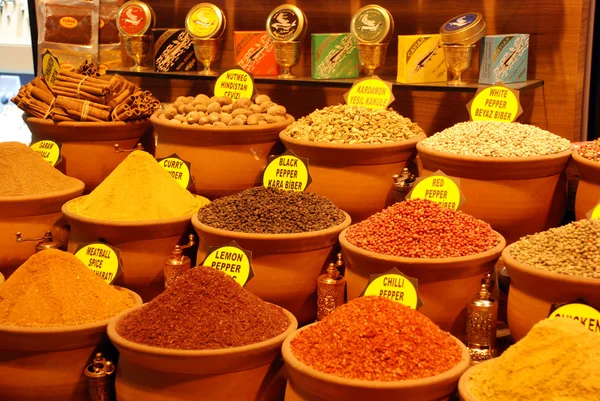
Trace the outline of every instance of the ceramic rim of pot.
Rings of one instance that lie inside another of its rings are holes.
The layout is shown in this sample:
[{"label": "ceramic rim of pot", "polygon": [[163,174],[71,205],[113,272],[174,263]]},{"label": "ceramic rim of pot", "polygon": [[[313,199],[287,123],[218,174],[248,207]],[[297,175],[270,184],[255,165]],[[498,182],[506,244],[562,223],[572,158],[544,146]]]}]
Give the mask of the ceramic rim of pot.
[{"label": "ceramic rim of pot", "polygon": [[453,335],[452,338],[460,348],[462,356],[460,361],[454,366],[448,370],[437,375],[418,379],[411,379],[392,381],[372,381],[360,379],[347,378],[319,371],[302,362],[295,356],[291,350],[291,341],[300,333],[304,330],[318,323],[314,323],[297,330],[284,341],[282,348],[282,354],[285,364],[290,366],[297,371],[300,371],[313,379],[350,387],[356,387],[374,389],[397,389],[417,387],[428,387],[447,380],[457,375],[457,381],[459,376],[468,369],[471,360],[468,350],[464,344]]},{"label": "ceramic rim of pot", "polygon": [[471,393],[468,387],[469,380],[471,376],[475,370],[481,368],[479,367],[485,364],[491,363],[495,359],[491,359],[472,366],[465,372],[464,372],[459,381],[458,386],[459,393],[461,397],[461,400],[466,401],[479,401]]},{"label": "ceramic rim of pot", "polygon": [[345,219],[342,223],[336,225],[322,230],[297,233],[283,234],[272,234],[250,233],[232,231],[221,229],[211,227],[199,221],[197,213],[192,216],[192,223],[195,228],[200,228],[202,231],[214,236],[228,237],[235,239],[244,239],[258,241],[291,240],[299,240],[311,238],[317,236],[324,236],[333,234],[337,231],[340,231],[340,227],[351,225],[351,218],[349,214],[343,211]]},{"label": "ceramic rim of pot", "polygon": [[279,135],[280,140],[285,144],[287,142],[295,145],[309,147],[326,149],[347,150],[366,150],[379,151],[388,149],[401,150],[413,148],[422,140],[426,138],[426,134],[422,133],[412,138],[404,140],[386,143],[368,144],[358,143],[360,144],[354,144],[318,142],[294,138],[286,134],[282,131]]},{"label": "ceramic rim of pot", "polygon": [[575,285],[592,285],[600,287],[600,278],[589,278],[577,276],[572,276],[565,274],[542,270],[516,260],[509,252],[516,243],[514,243],[503,249],[502,256],[503,260],[509,271],[509,276],[511,275],[509,270],[514,269],[523,273],[545,279],[564,282]]},{"label": "ceramic rim of pot", "polygon": [[141,305],[123,312],[112,319],[109,323],[107,329],[108,337],[113,344],[136,352],[158,356],[171,356],[189,358],[224,356],[255,350],[277,344],[282,342],[296,330],[298,323],[294,315],[286,309],[280,307],[289,321],[288,328],[282,333],[270,339],[257,343],[241,346],[217,349],[193,350],[169,348],[165,348],[138,343],[128,340],[118,333],[116,329],[117,324],[128,314],[136,311],[146,305]]},{"label": "ceramic rim of pot", "polygon": [[[587,170],[594,170],[598,175],[598,179],[593,182],[600,183],[600,162],[595,162],[585,158],[579,154],[577,150],[572,151],[572,156],[575,163],[579,170],[581,170],[580,166]],[[586,176],[587,179],[592,178]]]},{"label": "ceramic rim of pot", "polygon": [[387,262],[395,263],[419,265],[437,265],[441,268],[448,264],[460,264],[472,261],[491,257],[495,254],[500,254],[502,250],[506,247],[506,242],[503,236],[499,233],[493,230],[499,239],[499,243],[491,249],[475,254],[465,256],[441,258],[414,258],[395,256],[378,253],[361,248],[349,242],[345,237],[347,230],[352,227],[348,227],[342,231],[339,237],[339,241],[342,247],[350,250],[351,252],[361,254],[366,257]]},{"label": "ceramic rim of pot", "polygon": [[43,194],[34,195],[12,196],[8,196],[0,197],[0,205],[19,204],[33,202],[39,202],[44,204],[46,200],[51,201],[49,203],[53,203],[57,199],[63,198],[71,200],[80,196],[83,191],[85,186],[85,182],[73,177],[69,177],[75,180],[77,185],[72,188],[62,190]]},{"label": "ceramic rim of pot", "polygon": [[[140,120],[128,121],[116,121],[96,122],[88,121],[84,122],[78,121],[63,121],[56,123],[50,119],[44,119],[30,116],[24,113],[22,117],[26,123],[30,122],[30,123],[42,126],[49,126],[68,127],[76,129],[89,128],[104,128],[131,127],[131,125],[145,125],[149,123],[150,119],[148,118]],[[79,138],[83,140],[86,138]]]}]

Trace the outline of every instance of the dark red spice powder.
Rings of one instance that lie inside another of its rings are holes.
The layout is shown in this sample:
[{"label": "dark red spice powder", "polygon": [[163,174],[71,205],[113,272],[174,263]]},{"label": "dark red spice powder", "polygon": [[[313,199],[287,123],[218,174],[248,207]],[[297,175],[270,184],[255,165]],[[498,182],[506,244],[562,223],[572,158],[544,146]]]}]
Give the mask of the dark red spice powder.
[{"label": "dark red spice powder", "polygon": [[212,268],[199,266],[180,276],[170,288],[140,309],[125,316],[116,327],[118,333],[125,338],[134,342],[158,347],[191,350],[220,349],[258,343],[275,337],[287,330],[290,323],[280,307],[265,302],[238,284],[231,278],[222,272]]},{"label": "dark red spice powder", "polygon": [[363,249],[378,253],[394,256],[417,258],[439,258],[458,257],[476,254],[486,251],[496,246],[499,242],[498,235],[494,232],[489,224],[462,212],[440,207],[437,203],[427,200],[416,199],[398,203],[391,206],[361,222],[350,227],[345,234],[347,240],[352,244]]},{"label": "dark red spice powder", "polygon": [[382,297],[368,296],[356,299],[338,308],[324,319],[299,333],[291,342],[292,353],[301,361],[319,371],[348,378],[375,381],[392,381],[430,377],[445,372],[459,363],[462,355],[461,350],[451,335],[443,331],[429,319],[416,311]]}]

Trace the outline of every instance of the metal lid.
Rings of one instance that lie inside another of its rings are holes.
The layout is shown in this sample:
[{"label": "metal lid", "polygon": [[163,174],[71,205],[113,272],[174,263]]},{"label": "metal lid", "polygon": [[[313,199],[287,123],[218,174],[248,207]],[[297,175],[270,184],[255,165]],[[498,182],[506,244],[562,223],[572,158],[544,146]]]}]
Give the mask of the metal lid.
[{"label": "metal lid", "polygon": [[187,32],[193,39],[200,39],[219,38],[224,33],[226,25],[226,19],[222,10],[213,4],[209,3],[201,3],[191,8],[187,15],[185,22]]},{"label": "metal lid", "polygon": [[444,43],[451,44],[460,44],[469,45],[477,43],[485,34],[486,25],[484,20],[482,14],[475,12],[469,12],[455,17],[447,21],[440,29],[441,38]]},{"label": "metal lid", "polygon": [[150,29],[154,27],[156,18],[154,12],[150,6],[142,1],[133,0],[127,2],[121,6],[117,14],[117,25],[120,32],[124,35],[130,36],[133,35],[143,35]]},{"label": "metal lid", "polygon": [[352,18],[350,30],[355,38],[359,43],[386,43],[390,41],[393,35],[394,29],[394,24],[393,19],[388,10],[378,5],[371,4],[359,9]]},{"label": "metal lid", "polygon": [[308,23],[306,16],[299,7],[289,4],[285,4],[275,8],[268,17],[266,23],[266,30],[272,41],[301,41],[306,34]]}]

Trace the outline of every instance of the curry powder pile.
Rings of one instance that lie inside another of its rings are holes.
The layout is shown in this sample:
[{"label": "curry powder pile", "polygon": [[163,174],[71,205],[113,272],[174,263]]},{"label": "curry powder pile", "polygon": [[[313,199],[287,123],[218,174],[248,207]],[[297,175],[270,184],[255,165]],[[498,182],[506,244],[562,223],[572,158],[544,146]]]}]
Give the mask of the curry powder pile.
[{"label": "curry powder pile", "polygon": [[35,254],[16,270],[0,288],[0,324],[25,327],[54,327],[80,325],[109,319],[135,304],[135,299],[125,291],[109,285],[105,281],[90,270],[72,254],[58,250],[48,249]]}]

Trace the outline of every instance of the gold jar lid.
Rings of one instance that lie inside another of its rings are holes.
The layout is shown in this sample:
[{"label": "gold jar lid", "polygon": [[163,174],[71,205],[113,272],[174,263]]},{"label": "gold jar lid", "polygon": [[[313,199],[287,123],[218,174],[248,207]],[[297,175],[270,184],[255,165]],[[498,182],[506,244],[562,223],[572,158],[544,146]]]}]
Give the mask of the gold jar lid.
[{"label": "gold jar lid", "polygon": [[226,25],[226,19],[222,10],[213,4],[209,3],[201,3],[191,8],[187,15],[185,22],[187,32],[193,39],[201,39],[218,38],[223,35]]},{"label": "gold jar lid", "polygon": [[444,43],[451,44],[458,44],[471,45],[476,43],[485,35],[486,25],[484,20],[482,14],[475,12],[469,12],[455,17],[447,21],[440,29],[441,38]]},{"label": "gold jar lid", "polygon": [[394,29],[394,21],[392,16],[388,10],[378,5],[371,4],[359,9],[354,15],[351,21],[351,32],[355,38],[360,43],[386,43],[390,41],[393,35]]},{"label": "gold jar lid", "polygon": [[301,41],[306,33],[308,24],[306,16],[299,7],[289,4],[285,4],[275,8],[268,17],[266,23],[266,30],[272,41]]},{"label": "gold jar lid", "polygon": [[133,0],[125,3],[119,8],[117,15],[117,26],[121,34],[128,36],[135,35],[143,35],[154,27],[156,18],[153,9],[147,4],[141,1]]}]

